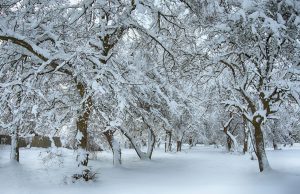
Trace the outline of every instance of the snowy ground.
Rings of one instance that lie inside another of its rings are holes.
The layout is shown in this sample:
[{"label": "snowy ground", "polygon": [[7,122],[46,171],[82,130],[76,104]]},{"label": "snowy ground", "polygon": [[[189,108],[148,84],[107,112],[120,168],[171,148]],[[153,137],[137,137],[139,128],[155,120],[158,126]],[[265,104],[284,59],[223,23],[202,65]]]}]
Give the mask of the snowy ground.
[{"label": "snowy ground", "polygon": [[161,150],[155,150],[152,161],[140,161],[137,157],[133,150],[123,150],[123,166],[117,168],[112,166],[111,154],[107,152],[102,152],[97,154],[97,160],[90,160],[90,166],[99,173],[95,182],[91,182],[85,183],[81,182],[72,184],[67,177],[71,175],[76,171],[75,154],[72,150],[62,149],[62,161],[52,160],[53,163],[43,161],[41,155],[45,155],[46,149],[39,149],[35,148],[29,149],[21,149],[20,154],[21,158],[20,165],[9,162],[9,146],[0,147],[0,194],[7,194],[107,194],[300,194],[300,144],[293,147],[275,151],[268,151],[269,158],[273,171],[262,174],[258,172],[257,161],[251,161],[249,155],[241,155],[224,153],[221,149],[217,149],[212,147],[200,146],[190,149],[184,149],[182,153],[165,153]]}]

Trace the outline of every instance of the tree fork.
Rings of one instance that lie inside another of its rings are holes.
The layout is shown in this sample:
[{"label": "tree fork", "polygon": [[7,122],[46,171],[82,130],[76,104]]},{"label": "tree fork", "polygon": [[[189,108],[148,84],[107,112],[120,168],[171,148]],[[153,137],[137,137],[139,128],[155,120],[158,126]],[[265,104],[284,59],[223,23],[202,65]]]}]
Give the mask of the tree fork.
[{"label": "tree fork", "polygon": [[121,163],[121,150],[119,145],[115,145],[117,142],[116,143],[113,135],[115,131],[111,130],[108,130],[103,133],[104,137],[105,135],[106,140],[108,143],[113,153],[113,164],[116,166],[121,165],[122,161]]}]

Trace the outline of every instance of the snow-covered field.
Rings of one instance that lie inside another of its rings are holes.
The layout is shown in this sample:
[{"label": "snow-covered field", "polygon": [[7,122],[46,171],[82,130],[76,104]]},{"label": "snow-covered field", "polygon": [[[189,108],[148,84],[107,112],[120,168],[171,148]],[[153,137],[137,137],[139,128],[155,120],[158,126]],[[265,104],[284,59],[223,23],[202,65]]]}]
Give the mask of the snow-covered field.
[{"label": "snow-covered field", "polygon": [[273,171],[267,172],[262,174],[258,172],[258,168],[257,161],[250,160],[250,155],[227,154],[220,149],[200,145],[191,149],[185,148],[182,153],[164,153],[163,150],[155,150],[152,161],[143,161],[139,160],[133,150],[123,150],[123,167],[113,167],[111,154],[107,152],[102,152],[97,154],[97,160],[91,160],[90,163],[93,169],[99,173],[95,182],[83,182],[71,183],[67,177],[75,173],[77,168],[75,160],[76,153],[70,150],[64,149],[60,149],[63,157],[50,161],[44,160],[46,149],[33,148],[29,149],[21,149],[20,154],[20,164],[17,164],[9,162],[9,146],[0,147],[0,194],[300,194],[300,145],[289,147],[276,151],[269,150],[268,155]]}]

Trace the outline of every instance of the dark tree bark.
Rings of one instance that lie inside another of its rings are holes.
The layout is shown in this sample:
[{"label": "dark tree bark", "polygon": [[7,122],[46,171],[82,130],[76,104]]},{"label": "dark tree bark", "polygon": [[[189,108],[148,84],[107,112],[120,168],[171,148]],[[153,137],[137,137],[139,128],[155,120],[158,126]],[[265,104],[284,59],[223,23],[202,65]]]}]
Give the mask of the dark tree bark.
[{"label": "dark tree bark", "polygon": [[148,144],[147,142],[148,146],[147,153],[149,159],[151,160],[155,144],[156,140],[156,138],[154,132],[151,128],[148,128]]},{"label": "dark tree bark", "polygon": [[247,128],[247,120],[245,116],[243,114],[243,122],[244,134],[243,149],[243,150],[244,155],[247,151],[248,153],[248,146],[249,132]]},{"label": "dark tree bark", "polygon": [[182,145],[182,141],[177,141],[177,152],[181,152]]},{"label": "dark tree bark", "polygon": [[169,133],[168,147],[168,151],[171,152],[172,150],[172,133],[170,130],[169,132],[168,135]]},{"label": "dark tree bark", "polygon": [[243,149],[243,151],[244,155],[247,151],[248,153],[248,145],[249,135],[249,131],[247,129],[247,122],[245,116],[243,119],[244,133]]},{"label": "dark tree bark", "polygon": [[166,131],[165,140],[165,152],[169,152],[167,151],[171,152],[172,148],[172,141],[171,143],[172,139],[172,132],[170,131]]},{"label": "dark tree bark", "polygon": [[191,136],[189,139],[189,144],[191,148],[193,145],[193,140]]},{"label": "dark tree bark", "polygon": [[167,152],[167,138],[168,136],[166,131],[165,138],[165,152]]},{"label": "dark tree bark", "polygon": [[11,143],[11,159],[15,161],[19,162],[19,139],[18,130],[16,130],[12,136]]},{"label": "dark tree bark", "polygon": [[273,141],[273,146],[274,150],[278,150],[278,146],[274,140]]},{"label": "dark tree bark", "polygon": [[223,125],[223,132],[225,133],[226,137],[226,148],[228,152],[230,152],[232,147],[232,142],[233,142],[228,132],[229,131],[229,127],[233,119],[232,113],[230,113],[230,117],[229,121],[225,124],[221,124]]},{"label": "dark tree bark", "polygon": [[[80,116],[79,117],[76,124],[77,124],[77,129],[82,135],[79,145],[80,148],[86,151],[88,147],[88,130],[87,132],[89,118],[93,104],[91,95],[89,96],[85,102],[83,104],[84,111],[82,115]],[[84,98],[85,92],[85,87],[83,83],[79,82],[77,84],[77,88],[81,98]],[[85,156],[83,160],[82,158],[81,165],[86,166],[88,165],[88,153],[85,153],[86,156]]]},{"label": "dark tree bark", "polygon": [[227,151],[230,152],[232,147],[232,143],[231,139],[227,134],[227,139],[226,137],[227,141],[226,139],[227,147]]},{"label": "dark tree bark", "polygon": [[254,131],[255,145],[256,150],[255,150],[257,157],[259,165],[259,168],[260,172],[270,169],[269,163],[266,155],[264,141],[263,132],[261,127],[262,123],[262,118],[256,117],[255,116],[252,122],[252,123],[254,127]]},{"label": "dark tree bark", "polygon": [[248,133],[246,133],[244,138],[243,151],[244,154],[248,152]]}]

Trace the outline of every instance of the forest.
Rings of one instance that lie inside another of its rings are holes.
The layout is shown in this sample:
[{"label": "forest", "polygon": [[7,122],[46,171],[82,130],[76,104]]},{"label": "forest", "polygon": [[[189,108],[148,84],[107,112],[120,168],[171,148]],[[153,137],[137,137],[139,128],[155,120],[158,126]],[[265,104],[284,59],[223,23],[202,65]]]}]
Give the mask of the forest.
[{"label": "forest", "polygon": [[[197,189],[197,179],[219,187],[215,179],[224,179],[228,193],[296,193],[300,176],[300,1],[296,0],[0,0],[0,140],[0,187],[5,189],[3,194],[22,193],[22,179],[29,179],[25,193],[86,193],[90,188],[91,193],[165,193],[226,193],[227,190]],[[188,190],[176,190],[182,181],[172,180],[172,176],[186,177],[180,174],[181,165],[188,170],[182,174],[195,172],[185,186]],[[226,183],[227,175],[235,180],[252,177],[258,182],[246,183],[242,192],[232,183]],[[252,190],[259,181],[265,182],[275,180],[269,189],[258,187]],[[165,187],[151,192],[151,187],[168,179]],[[37,179],[45,179],[49,190],[38,187]],[[130,190],[140,184],[148,185],[145,189]],[[231,174],[242,169],[248,169],[236,177]],[[286,177],[284,185],[276,185],[281,177]],[[60,190],[50,190],[61,184],[66,185]],[[113,190],[119,183],[126,190]],[[202,171],[208,179],[201,178]],[[227,165],[229,171],[223,172]],[[217,167],[208,167],[214,163]],[[13,175],[10,181],[5,179]],[[104,183],[110,180],[112,185]],[[30,190],[36,186],[39,190]]]}]

